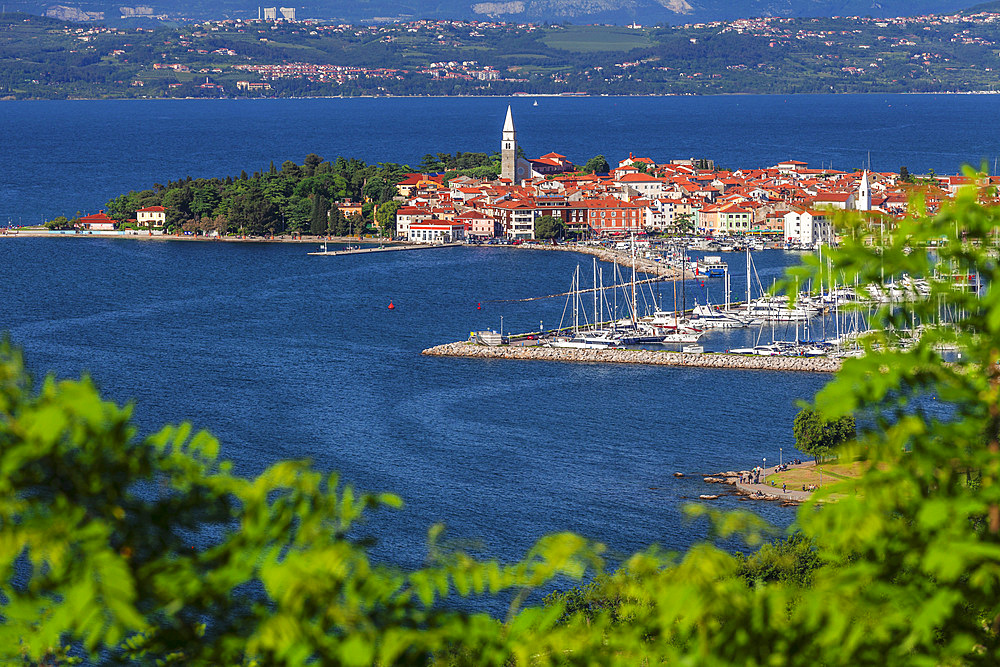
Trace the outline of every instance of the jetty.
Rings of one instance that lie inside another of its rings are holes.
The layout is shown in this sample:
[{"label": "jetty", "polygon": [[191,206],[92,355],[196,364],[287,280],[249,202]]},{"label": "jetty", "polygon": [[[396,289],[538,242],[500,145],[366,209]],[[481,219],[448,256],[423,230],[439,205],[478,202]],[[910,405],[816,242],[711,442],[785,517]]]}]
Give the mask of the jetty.
[{"label": "jetty", "polygon": [[[633,262],[632,254],[601,246],[596,246],[576,244],[572,245],[559,245],[540,243],[534,243],[511,246],[499,246],[519,249],[572,252],[595,256],[601,261],[617,264],[624,267],[631,267]],[[682,274],[681,270],[664,263],[655,261],[642,257],[636,257],[634,261],[637,272],[655,275],[660,279],[669,280],[679,279]]]},{"label": "jetty", "polygon": [[319,251],[309,252],[308,255],[328,256],[360,254],[383,252],[415,250],[423,249],[453,247],[465,245],[461,243],[445,243],[443,244],[424,244],[402,245],[383,246],[373,247],[355,247],[323,251]]},{"label": "jetty", "polygon": [[586,363],[610,363],[769,371],[830,373],[838,371],[841,366],[841,359],[828,357],[765,356],[716,353],[688,353],[663,350],[631,349],[587,349],[551,348],[535,345],[511,346],[489,346],[463,341],[444,344],[423,350],[422,355],[504,360],[521,360]]}]

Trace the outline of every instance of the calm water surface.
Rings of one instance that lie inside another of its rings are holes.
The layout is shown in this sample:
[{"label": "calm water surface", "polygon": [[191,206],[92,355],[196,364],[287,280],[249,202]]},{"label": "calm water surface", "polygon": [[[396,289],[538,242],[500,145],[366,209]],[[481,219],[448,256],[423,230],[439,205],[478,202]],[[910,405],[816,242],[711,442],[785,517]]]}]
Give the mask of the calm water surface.
[{"label": "calm water surface", "polygon": [[[707,488],[698,478],[674,479],[673,472],[709,472],[778,459],[778,447],[790,454],[794,400],[809,397],[827,378],[821,375],[533,362],[506,362],[421,357],[422,348],[467,337],[469,330],[497,326],[502,314],[505,329],[524,330],[556,324],[564,304],[560,298],[517,304],[490,301],[563,292],[578,262],[589,268],[590,258],[568,253],[529,252],[505,248],[456,248],[361,256],[309,257],[311,246],[115,240],[0,239],[0,324],[24,350],[32,370],[74,377],[86,369],[110,399],[136,402],[136,418],[145,430],[187,419],[217,435],[239,473],[250,475],[279,459],[311,459],[319,469],[339,471],[360,489],[400,493],[407,507],[374,518],[368,528],[379,540],[377,556],[410,566],[424,558],[426,529],[432,522],[445,521],[450,536],[477,541],[486,555],[515,559],[539,536],[557,530],[575,530],[625,553],[656,543],[680,550],[704,535],[704,526],[686,524],[680,508]],[[757,257],[764,276],[797,258],[775,251]],[[789,523],[793,512],[768,503],[752,506],[780,526]],[[718,507],[749,507],[731,498],[719,501]]]},{"label": "calm water surface", "polygon": [[[656,543],[680,550],[704,534],[704,526],[685,524],[680,508],[707,488],[696,478],[674,479],[673,472],[709,472],[777,460],[779,446],[789,453],[796,399],[809,398],[828,378],[817,375],[528,362],[512,363],[420,357],[419,350],[487,327],[524,330],[557,325],[564,303],[555,299],[523,303],[501,301],[565,291],[578,261],[586,274],[591,260],[571,254],[471,248],[339,257],[308,257],[306,246],[24,238],[0,240],[0,330],[9,331],[36,372],[75,376],[86,369],[111,399],[136,402],[136,418],[145,430],[187,419],[215,433],[239,472],[252,475],[280,458],[306,458],[364,489],[399,493],[407,508],[375,517],[368,528],[379,539],[378,556],[409,566],[423,560],[427,526],[443,520],[453,537],[480,541],[484,554],[515,559],[540,535],[567,528],[604,541],[621,553]],[[1000,154],[1000,97],[956,95],[843,96],[538,99],[423,99],[5,102],[0,115],[0,221],[31,223],[75,211],[94,212],[119,193],[183,177],[223,176],[317,154],[417,164],[426,152],[497,151],[506,104],[513,103],[520,142],[531,156],[557,151],[580,163],[599,153],[614,163],[633,151],[656,160],[705,156],[729,167],[769,166],[788,157],[850,170],[870,163],[874,169],[949,172]],[[756,259],[765,286],[797,257],[775,251]],[[743,345],[756,331],[706,337],[709,350]],[[687,282],[688,301],[706,290],[720,303],[719,281]],[[793,512],[767,504],[752,506],[780,526],[790,522]],[[735,294],[743,291],[744,257],[729,255]],[[670,305],[673,288],[660,286],[658,294]],[[749,507],[730,498],[718,501],[719,507]]]}]

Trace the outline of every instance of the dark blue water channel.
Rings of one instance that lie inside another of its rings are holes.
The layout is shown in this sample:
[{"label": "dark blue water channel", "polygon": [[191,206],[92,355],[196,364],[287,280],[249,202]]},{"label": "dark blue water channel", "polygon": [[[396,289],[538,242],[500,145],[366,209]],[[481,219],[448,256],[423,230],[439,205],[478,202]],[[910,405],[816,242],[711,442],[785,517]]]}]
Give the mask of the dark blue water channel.
[{"label": "dark blue water channel", "polygon": [[[532,252],[508,248],[456,248],[335,257],[307,256],[308,245],[20,238],[0,240],[0,330],[8,330],[35,372],[74,377],[87,370],[110,399],[136,402],[135,417],[146,433],[167,422],[188,420],[220,437],[223,453],[241,474],[253,475],[279,459],[309,459],[365,490],[396,492],[406,500],[405,510],[378,514],[366,529],[379,540],[376,557],[413,566],[424,559],[426,529],[434,522],[445,522],[451,537],[480,541],[483,554],[513,560],[543,534],[569,529],[606,542],[613,550],[628,553],[653,543],[679,550],[704,537],[705,526],[686,524],[680,508],[709,489],[696,474],[752,465],[791,454],[794,400],[811,396],[828,378],[822,375],[614,365],[490,361],[421,357],[422,348],[467,337],[470,330],[498,326],[502,314],[505,329],[523,330],[555,325],[564,305],[560,298],[516,304],[491,301],[564,292],[578,262],[589,268],[591,259],[574,253]],[[781,526],[792,520],[792,510],[725,497],[715,503],[721,508],[751,507]],[[765,275],[796,257],[773,250],[757,256]]]}]

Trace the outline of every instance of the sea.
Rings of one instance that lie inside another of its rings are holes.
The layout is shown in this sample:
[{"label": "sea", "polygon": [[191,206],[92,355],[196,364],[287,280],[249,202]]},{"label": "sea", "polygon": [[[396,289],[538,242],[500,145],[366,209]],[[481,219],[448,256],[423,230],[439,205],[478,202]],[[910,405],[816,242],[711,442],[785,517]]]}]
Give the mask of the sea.
[{"label": "sea", "polygon": [[[655,544],[678,552],[710,537],[706,523],[688,519],[684,508],[713,490],[701,476],[801,456],[793,447],[792,419],[829,377],[822,374],[421,357],[421,350],[486,328],[525,331],[556,326],[565,315],[565,297],[523,300],[566,292],[578,264],[585,275],[593,270],[590,257],[574,253],[528,251],[507,247],[473,247],[341,256],[309,256],[312,245],[61,238],[0,238],[0,329],[22,348],[34,376],[91,377],[108,399],[132,405],[141,434],[184,420],[213,433],[238,474],[255,475],[280,459],[306,460],[360,490],[397,493],[405,507],[375,512],[359,531],[375,539],[373,558],[413,568],[426,561],[428,527],[443,522],[448,538],[483,557],[516,560],[542,535],[570,530],[602,542],[618,557]],[[4,102],[0,107],[0,218],[16,225],[95,211],[119,193],[185,177],[213,177],[256,171],[310,154],[416,165],[425,153],[497,150],[507,104],[512,105],[519,142],[530,156],[556,151],[579,163],[601,153],[613,164],[631,154],[655,159],[707,158],[727,167],[763,167],[788,159],[837,168],[955,173],[966,163],[992,162],[1000,151],[1000,97],[981,95],[874,95],[621,98],[446,98]],[[794,521],[794,509],[722,495],[711,507],[754,511],[783,531]],[[802,255],[766,250],[753,256],[758,276],[766,286]],[[724,300],[720,280],[698,278],[685,283],[685,299]],[[736,298],[745,290],[745,256],[727,253]],[[660,283],[647,296],[673,306],[673,286]],[[737,346],[730,333],[704,339],[711,350]],[[797,335],[787,331],[746,332],[746,338]]]}]

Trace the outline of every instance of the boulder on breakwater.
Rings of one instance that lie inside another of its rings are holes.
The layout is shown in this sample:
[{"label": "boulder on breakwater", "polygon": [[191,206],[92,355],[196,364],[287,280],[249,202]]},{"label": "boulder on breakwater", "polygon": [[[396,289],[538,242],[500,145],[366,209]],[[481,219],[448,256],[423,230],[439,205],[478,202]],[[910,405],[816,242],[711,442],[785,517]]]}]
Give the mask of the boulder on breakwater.
[{"label": "boulder on breakwater", "polygon": [[525,360],[601,363],[619,363],[752,370],[815,372],[836,372],[842,366],[839,359],[824,357],[753,356],[717,353],[683,353],[663,350],[589,349],[550,348],[538,346],[529,347],[485,346],[463,341],[445,344],[424,350],[422,354],[430,356],[443,356],[490,359]]}]

